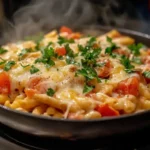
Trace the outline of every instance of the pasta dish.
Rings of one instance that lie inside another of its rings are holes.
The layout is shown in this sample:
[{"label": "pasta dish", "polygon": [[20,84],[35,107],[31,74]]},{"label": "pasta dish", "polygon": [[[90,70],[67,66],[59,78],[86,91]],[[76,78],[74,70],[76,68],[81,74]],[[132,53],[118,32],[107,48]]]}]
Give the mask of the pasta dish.
[{"label": "pasta dish", "polygon": [[0,104],[8,108],[30,113],[38,115],[42,115],[51,117],[69,119],[94,119],[111,116],[119,116],[125,114],[137,113],[136,112],[150,109],[150,49],[145,45],[141,43],[136,43],[133,38],[125,35],[123,35],[116,30],[111,30],[110,32],[95,37],[90,35],[85,35],[79,32],[75,32],[71,29],[65,26],[62,26],[59,31],[54,30],[46,34],[39,41],[29,40],[9,43],[0,47]]}]

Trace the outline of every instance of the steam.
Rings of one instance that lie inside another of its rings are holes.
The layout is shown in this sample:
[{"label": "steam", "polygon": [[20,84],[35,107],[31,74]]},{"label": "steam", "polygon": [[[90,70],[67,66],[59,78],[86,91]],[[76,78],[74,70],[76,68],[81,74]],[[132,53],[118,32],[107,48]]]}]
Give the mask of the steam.
[{"label": "steam", "polygon": [[[88,24],[92,24],[96,22],[96,16],[92,7],[90,3],[86,0],[38,0],[34,0],[27,6],[21,9],[15,13],[13,17],[14,23],[13,25],[9,23],[6,21],[4,25],[4,30],[3,39],[9,41],[13,41],[21,39],[27,36],[35,34],[42,31],[42,32],[46,32],[54,28],[56,28],[62,25],[66,25],[72,27],[80,26]],[[6,26],[7,23],[7,28]]]},{"label": "steam", "polygon": [[[135,26],[137,30],[142,27],[146,29],[146,27],[145,23],[140,20],[136,20],[130,19],[130,17],[125,10],[122,14],[120,11],[116,13],[115,10],[116,10],[120,7],[120,3],[116,0],[109,0],[105,1],[105,4],[97,5],[92,4],[92,0],[91,1],[87,0],[32,0],[30,4],[27,6],[22,8],[15,13],[13,17],[13,24],[9,22],[6,19],[3,23],[2,27],[3,34],[2,32],[2,37],[0,41],[0,44],[19,40],[24,39],[24,37],[28,36],[33,35],[40,32],[44,32],[44,33],[49,31],[52,29],[57,28],[63,25],[65,25],[71,27],[71,28],[78,27],[86,25],[91,27],[91,26],[99,24],[107,26],[112,26],[124,28],[129,28],[135,30]],[[99,16],[101,16],[102,20],[102,23],[101,21],[97,22]],[[131,13],[133,10],[132,9],[131,7]],[[125,1],[127,2],[125,3],[131,3],[129,2]],[[126,9],[128,9],[127,6]]]}]

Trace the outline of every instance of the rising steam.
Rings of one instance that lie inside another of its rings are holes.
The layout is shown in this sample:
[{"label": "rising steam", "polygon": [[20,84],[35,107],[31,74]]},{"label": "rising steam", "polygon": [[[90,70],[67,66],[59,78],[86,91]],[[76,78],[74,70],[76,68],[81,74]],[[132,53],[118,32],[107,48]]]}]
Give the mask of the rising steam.
[{"label": "rising steam", "polygon": [[[96,8],[89,0],[32,0],[30,4],[27,6],[22,8],[15,13],[13,17],[13,24],[5,20],[3,24],[3,27],[2,32],[3,30],[1,41],[0,39],[0,44],[8,42],[15,41],[22,39],[27,36],[35,34],[39,32],[47,32],[54,28],[60,27],[62,25],[66,25],[70,27],[77,27],[87,25],[89,26],[96,25],[98,16],[101,16],[105,26],[111,26],[115,23],[115,27],[123,27],[127,28],[128,25],[132,28],[130,29],[135,29],[135,27],[142,26],[142,22],[138,20],[138,24],[136,20],[131,20],[127,14],[126,11],[124,13],[120,14],[120,12],[116,13],[113,11],[118,9],[120,5],[121,4],[114,0],[106,0],[104,5],[96,5]],[[98,23],[101,24],[101,21]]]},{"label": "rising steam", "polygon": [[3,39],[7,40],[8,41],[12,41],[21,39],[26,36],[27,36],[43,31],[47,31],[53,28],[56,28],[62,25],[67,25],[73,27],[79,26],[87,24],[92,24],[96,22],[96,16],[90,3],[86,0],[38,0],[34,0],[27,6],[21,9],[15,13],[13,17],[14,22],[13,26],[11,23],[5,22],[3,35]]}]

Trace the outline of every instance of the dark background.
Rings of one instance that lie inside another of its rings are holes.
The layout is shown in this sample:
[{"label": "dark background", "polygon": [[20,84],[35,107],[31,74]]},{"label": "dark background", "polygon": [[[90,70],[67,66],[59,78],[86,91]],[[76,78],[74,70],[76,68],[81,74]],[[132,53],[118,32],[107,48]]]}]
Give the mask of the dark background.
[{"label": "dark background", "polygon": [[[150,34],[149,21],[150,23],[150,1],[148,0],[112,0],[112,2],[110,4],[109,1],[110,0],[88,0],[91,4],[94,9],[95,13],[96,16],[97,14],[97,24],[103,25],[107,25],[117,27],[126,28]],[[30,0],[2,0],[3,4],[4,12],[4,16],[9,20],[13,22],[13,18],[12,17],[15,12],[22,7],[30,3]],[[108,20],[107,19],[102,12],[102,9],[108,5],[108,3],[109,3],[110,7],[107,9],[106,13],[110,16]],[[126,17],[124,18],[122,17],[123,15],[124,13]],[[115,18],[123,18],[120,20],[121,19],[118,20]],[[47,1],[48,3],[48,0],[44,0]]]}]

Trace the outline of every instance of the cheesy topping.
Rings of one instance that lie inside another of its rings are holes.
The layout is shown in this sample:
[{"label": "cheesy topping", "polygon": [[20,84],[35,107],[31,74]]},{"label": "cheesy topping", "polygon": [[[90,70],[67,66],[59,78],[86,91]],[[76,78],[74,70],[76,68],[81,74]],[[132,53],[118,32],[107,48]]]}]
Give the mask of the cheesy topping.
[{"label": "cheesy topping", "polygon": [[37,42],[33,40],[6,44],[0,47],[0,104],[10,108],[39,115],[45,115],[51,117],[70,119],[93,119],[110,116],[117,116],[125,114],[135,113],[142,110],[150,109],[150,90],[149,86],[150,80],[150,52],[149,48],[141,43],[135,43],[133,38],[123,35],[117,31],[113,30],[103,35],[96,37],[83,35],[78,32],[73,32],[70,28],[63,26],[59,32],[55,30],[45,35],[41,40]]}]

